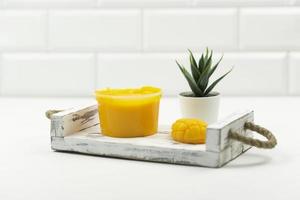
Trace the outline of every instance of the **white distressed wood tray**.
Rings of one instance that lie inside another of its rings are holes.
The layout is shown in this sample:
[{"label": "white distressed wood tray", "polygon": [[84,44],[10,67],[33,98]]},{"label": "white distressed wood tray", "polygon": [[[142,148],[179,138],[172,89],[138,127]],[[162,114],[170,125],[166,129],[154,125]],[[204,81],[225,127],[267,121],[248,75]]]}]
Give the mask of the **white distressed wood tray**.
[{"label": "white distressed wood tray", "polygon": [[254,118],[253,111],[243,111],[237,112],[216,123],[209,125],[207,129],[206,144],[200,144],[196,145],[190,144],[184,144],[176,142],[170,136],[168,127],[160,126],[157,134],[151,136],[135,138],[114,138],[105,136],[100,133],[99,127],[98,108],[96,104],[88,107],[77,108],[66,110],[52,115],[51,120],[51,146],[53,150],[60,151],[73,152],[103,156],[148,161],[208,167],[220,167],[234,159],[252,147],[228,138],[229,130],[231,130],[243,135],[252,137],[252,132],[244,129],[245,122],[253,122]]}]

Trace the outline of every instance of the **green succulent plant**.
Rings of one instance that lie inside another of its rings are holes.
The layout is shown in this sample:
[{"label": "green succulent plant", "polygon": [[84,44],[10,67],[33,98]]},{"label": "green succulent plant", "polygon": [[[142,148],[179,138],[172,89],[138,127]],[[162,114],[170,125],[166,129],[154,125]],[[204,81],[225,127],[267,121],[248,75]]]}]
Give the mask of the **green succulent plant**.
[{"label": "green succulent plant", "polygon": [[214,87],[228,74],[232,71],[232,69],[217,79],[208,86],[210,78],[217,68],[223,57],[223,55],[220,59],[215,65],[212,65],[212,61],[213,51],[206,48],[206,49],[205,53],[202,53],[201,57],[199,60],[198,65],[193,54],[191,50],[188,50],[190,55],[189,57],[190,61],[191,73],[187,71],[185,67],[176,61],[177,64],[187,81],[194,95],[192,96],[201,97],[205,97],[213,95],[211,93]]}]

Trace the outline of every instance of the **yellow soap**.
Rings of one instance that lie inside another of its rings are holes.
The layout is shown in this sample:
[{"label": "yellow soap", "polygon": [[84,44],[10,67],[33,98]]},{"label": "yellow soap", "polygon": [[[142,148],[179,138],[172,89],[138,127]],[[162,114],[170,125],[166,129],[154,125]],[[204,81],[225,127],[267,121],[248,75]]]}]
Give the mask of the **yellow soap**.
[{"label": "yellow soap", "polygon": [[159,106],[161,94],[161,89],[149,86],[145,86],[140,88],[120,89],[105,89],[96,91],[96,98],[98,102],[98,106],[100,122],[100,126],[102,134],[113,137],[139,137],[151,135],[157,133],[158,122]]},{"label": "yellow soap", "polygon": [[195,119],[187,119],[183,118],[176,121],[172,126],[172,138],[176,141],[184,143],[195,144],[201,144],[205,143],[207,123],[201,120]]}]

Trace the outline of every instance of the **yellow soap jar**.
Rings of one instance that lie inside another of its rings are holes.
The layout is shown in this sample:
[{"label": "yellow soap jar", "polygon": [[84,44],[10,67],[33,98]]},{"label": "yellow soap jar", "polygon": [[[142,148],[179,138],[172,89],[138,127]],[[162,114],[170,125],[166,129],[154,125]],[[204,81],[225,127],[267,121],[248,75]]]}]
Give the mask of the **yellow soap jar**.
[{"label": "yellow soap jar", "polygon": [[98,103],[98,107],[100,122],[101,133],[104,135],[114,137],[137,137],[148,136],[156,133],[158,125],[159,106],[161,95],[161,89],[155,87],[145,86],[140,88],[120,89],[111,89],[109,88],[101,90],[96,90],[96,98]]}]

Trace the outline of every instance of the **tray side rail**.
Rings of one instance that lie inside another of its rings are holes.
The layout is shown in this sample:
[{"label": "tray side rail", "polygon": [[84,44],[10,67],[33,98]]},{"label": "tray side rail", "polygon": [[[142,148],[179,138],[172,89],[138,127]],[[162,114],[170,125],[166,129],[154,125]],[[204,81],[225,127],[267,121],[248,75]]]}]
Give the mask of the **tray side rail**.
[{"label": "tray side rail", "polygon": [[92,106],[87,106],[76,108],[69,109],[58,113],[53,114],[51,118],[51,132],[50,130],[51,137],[64,137],[72,134],[99,124],[98,108],[97,105],[90,105]]},{"label": "tray side rail", "polygon": [[207,130],[206,145],[206,151],[219,153],[219,165],[221,166],[240,155],[241,154],[251,148],[251,146],[247,145],[235,140],[229,138],[228,136],[230,131],[234,131],[240,134],[245,136],[252,137],[253,133],[243,127],[246,122],[254,122],[254,112],[250,110],[245,110],[243,111],[238,111],[223,119],[216,123],[209,125]]}]

